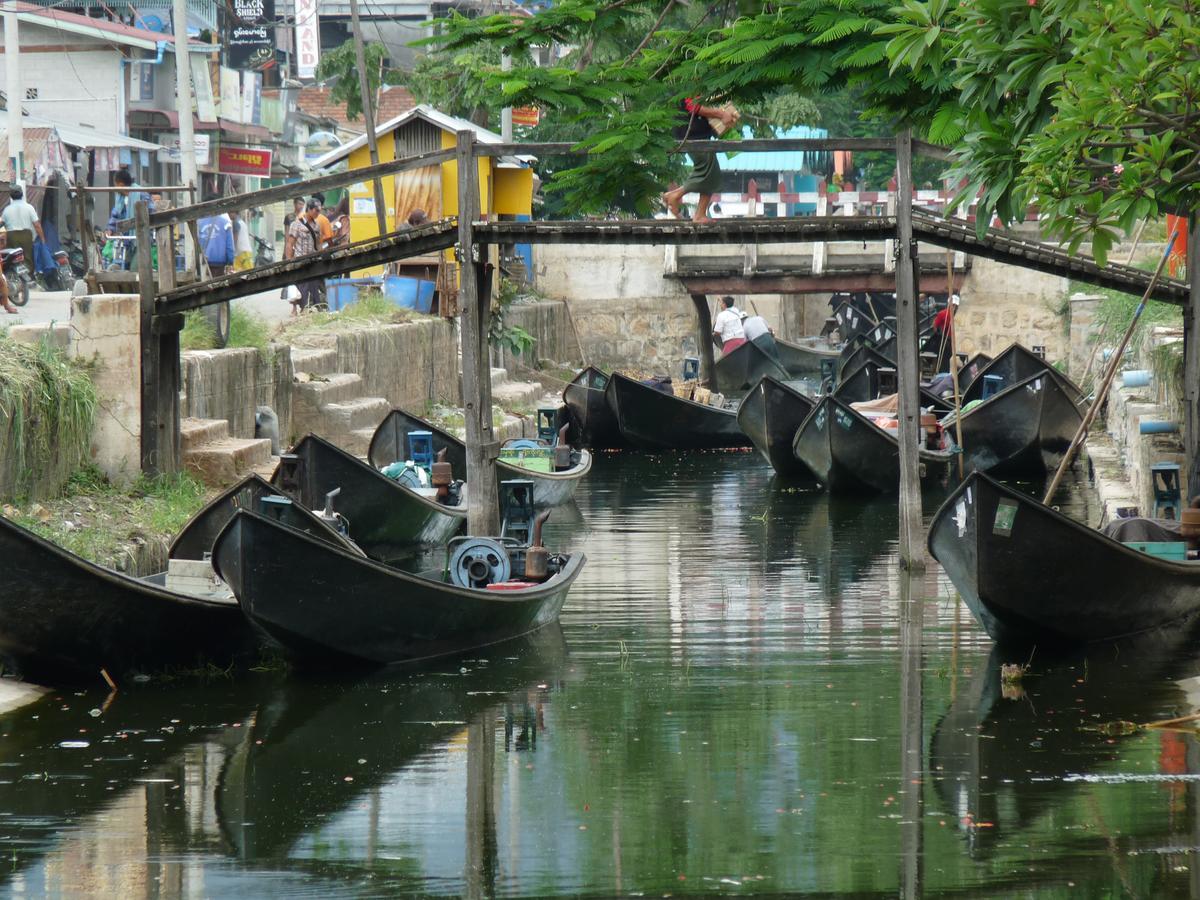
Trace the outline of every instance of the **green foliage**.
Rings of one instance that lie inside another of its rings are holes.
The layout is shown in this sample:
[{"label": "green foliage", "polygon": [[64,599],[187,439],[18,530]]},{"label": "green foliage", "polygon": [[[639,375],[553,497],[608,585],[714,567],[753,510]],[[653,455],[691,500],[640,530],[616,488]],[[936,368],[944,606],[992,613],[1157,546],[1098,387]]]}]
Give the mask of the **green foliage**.
[{"label": "green foliage", "polygon": [[[229,334],[226,347],[254,347],[265,358],[269,356],[270,326],[266,320],[235,306],[230,306]],[[216,331],[201,310],[191,310],[185,314],[185,325],[180,334],[180,345],[182,350],[210,350],[216,348]]]},{"label": "green foliage", "polygon": [[180,347],[182,351],[199,350],[210,350],[216,347],[216,335],[214,327],[205,317],[201,310],[191,310],[185,313],[184,327],[180,333]]},{"label": "green foliage", "polygon": [[95,388],[86,368],[65,356],[46,339],[35,345],[17,342],[6,336],[0,338],[0,450],[0,463],[9,474],[12,493],[17,497],[57,484],[86,457],[90,444],[97,403]]},{"label": "green foliage", "polygon": [[[323,52],[317,70],[317,79],[322,82],[333,82],[330,98],[334,103],[345,103],[347,119],[353,121],[362,115],[363,107],[360,90],[358,65],[352,38],[335,49]],[[378,91],[382,78],[383,61],[387,53],[386,48],[382,43],[364,43],[364,59],[369,90],[374,94]]]},{"label": "green foliage", "polygon": [[489,321],[488,341],[491,346],[505,350],[517,356],[532,354],[536,344],[536,339],[526,331],[518,326],[507,323],[506,318],[511,307],[518,296],[517,287],[510,281],[502,278]]},{"label": "green foliage", "polygon": [[276,336],[278,340],[285,343],[301,335],[316,332],[339,330],[356,330],[384,324],[397,324],[421,318],[421,314],[411,309],[398,306],[378,290],[366,290],[359,293],[356,302],[339,311],[317,311],[307,312],[281,325]]}]

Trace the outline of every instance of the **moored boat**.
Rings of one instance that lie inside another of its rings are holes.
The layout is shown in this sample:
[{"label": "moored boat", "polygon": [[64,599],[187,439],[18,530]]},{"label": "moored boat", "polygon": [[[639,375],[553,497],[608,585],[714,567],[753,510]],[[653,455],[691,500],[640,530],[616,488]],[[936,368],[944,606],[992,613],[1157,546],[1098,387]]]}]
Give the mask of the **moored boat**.
[{"label": "moored boat", "polygon": [[977,399],[982,399],[988,376],[995,376],[999,380],[992,383],[1000,388],[1010,386],[1046,370],[1062,387],[1065,393],[1076,403],[1082,403],[1083,391],[1067,376],[1057,370],[1044,359],[1018,343],[1014,343],[977,371],[976,375],[962,393],[961,401],[963,405]]},{"label": "moored boat", "polygon": [[840,349],[811,346],[801,343],[775,338],[778,362],[791,379],[804,378],[818,378],[832,373],[840,354]]},{"label": "moored boat", "polygon": [[[967,468],[992,473],[995,477],[1034,478],[1055,471],[1083,421],[1083,412],[1066,392],[1059,381],[1044,370],[1004,389],[960,415],[964,462]],[[952,417],[943,420],[944,427],[957,437]]]},{"label": "moored boat", "polygon": [[1138,551],[978,472],[970,474],[935,513],[927,544],[982,627],[996,642],[1040,646],[1108,641],[1155,629],[1181,626],[1200,613],[1200,563],[1172,561]]},{"label": "moored boat", "polygon": [[[863,348],[859,363],[846,371],[833,393],[847,403],[865,402],[876,399],[881,395],[881,380],[879,375],[880,369],[891,369],[894,377],[894,363],[869,348]],[[924,388],[920,388],[919,394],[921,406],[942,413],[950,412],[953,408],[953,400],[936,396]]]},{"label": "moored boat", "polygon": [[616,449],[624,446],[616,420],[605,398],[605,390],[610,376],[595,367],[589,365],[579,372],[563,390],[563,399],[572,429],[573,442],[592,449]]},{"label": "moored boat", "polygon": [[788,374],[778,360],[770,355],[759,344],[746,340],[743,344],[724,354],[714,362],[714,378],[717,390],[729,396],[740,396],[765,375],[770,375],[786,381]]},{"label": "moored boat", "polygon": [[[833,395],[825,395],[797,430],[793,445],[794,453],[814,474],[819,482],[833,492],[893,492],[898,490],[900,477],[899,446],[897,438]],[[954,455],[948,451],[934,451],[922,448],[920,454],[922,485],[932,485],[946,480]]]},{"label": "moored boat", "polygon": [[774,469],[778,474],[786,477],[814,479],[814,474],[793,454],[792,445],[797,429],[814,407],[814,400],[797,390],[771,377],[764,376],[751,389],[742,400],[737,413],[737,422],[759,453]]},{"label": "moored boat", "polygon": [[208,661],[224,666],[253,650],[257,642],[232,598],[199,596],[168,589],[165,573],[140,579],[96,565],[44,539],[0,515],[0,558],[4,559],[5,588],[0,593],[0,654],[8,663],[6,670],[46,684],[85,681],[100,683],[102,670],[115,679],[131,672],[147,672],[173,666],[192,666]]},{"label": "moored boat", "polygon": [[750,446],[750,440],[739,428],[735,411],[706,405],[657,390],[618,373],[613,373],[606,390],[606,397],[618,423],[622,436],[631,446],[646,450],[699,449]]},{"label": "moored boat", "polygon": [[415,575],[354,554],[246,510],[239,510],[218,537],[213,550],[213,566],[233,591],[246,616],[280,645],[289,657],[299,663],[338,661],[351,665],[376,666],[422,660],[459,653],[527,634],[555,621],[584,562],[583,554],[571,554],[540,584],[513,583],[504,589],[460,587],[442,580],[440,570],[433,576]]},{"label": "moored boat", "polygon": [[342,489],[336,500],[336,511],[347,519],[349,536],[370,558],[386,560],[410,554],[422,546],[443,544],[465,527],[468,501],[464,489],[456,506],[438,502],[435,490],[411,488],[385,476],[372,467],[320,437],[308,434],[292,450],[294,470],[283,461],[271,481],[275,488],[306,508],[320,508],[331,490]]},{"label": "moored boat", "polygon": [[[456,478],[466,478],[466,445],[455,436],[419,417],[398,408],[392,410],[378,426],[369,445],[368,456],[371,465],[379,468],[410,458],[408,435],[413,431],[428,431],[431,435],[434,454],[446,449],[446,461],[450,463]],[[588,450],[580,450],[578,462],[563,471],[540,471],[501,459],[496,460],[497,477],[499,481],[518,479],[534,482],[534,503],[537,508],[550,508],[566,503],[572,498],[580,480],[591,470],[592,456]]]}]

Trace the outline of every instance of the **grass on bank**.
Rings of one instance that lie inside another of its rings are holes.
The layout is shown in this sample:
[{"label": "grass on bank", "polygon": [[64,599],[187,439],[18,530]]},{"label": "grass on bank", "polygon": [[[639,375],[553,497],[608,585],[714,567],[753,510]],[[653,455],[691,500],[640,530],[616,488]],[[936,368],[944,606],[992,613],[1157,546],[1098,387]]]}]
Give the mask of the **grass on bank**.
[{"label": "grass on bank", "polygon": [[306,312],[281,324],[276,331],[275,340],[288,344],[294,338],[309,333],[359,329],[369,326],[403,323],[429,317],[408,308],[397,306],[379,290],[360,291],[356,302],[336,312],[316,311]]},{"label": "grass on bank", "polygon": [[84,558],[103,565],[120,568],[120,562],[128,556],[131,545],[149,541],[167,542],[177,534],[192,515],[205,504],[207,497],[205,485],[187,473],[151,477],[141,476],[127,487],[116,486],[92,463],[71,474],[58,498],[4,508],[4,512],[24,527]]},{"label": "grass on bank", "polygon": [[[251,347],[257,349],[264,358],[269,354],[270,324],[261,318],[238,308],[230,306],[230,329],[227,347]],[[182,350],[210,350],[216,347],[215,330],[200,310],[192,310],[185,314],[185,324],[180,336],[180,345]]]},{"label": "grass on bank", "polygon": [[97,404],[96,391],[87,367],[67,357],[47,339],[31,344],[15,341],[5,334],[0,336],[0,428],[0,464],[11,476],[10,493],[15,496],[27,495],[57,484],[84,459],[90,445]]}]

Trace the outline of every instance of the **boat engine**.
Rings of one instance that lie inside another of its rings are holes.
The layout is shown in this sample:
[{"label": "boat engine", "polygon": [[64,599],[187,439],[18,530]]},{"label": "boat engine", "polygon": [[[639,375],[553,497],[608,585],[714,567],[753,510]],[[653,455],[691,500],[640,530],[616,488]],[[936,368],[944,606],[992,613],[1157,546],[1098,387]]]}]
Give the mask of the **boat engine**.
[{"label": "boat engine", "polygon": [[451,581],[458,586],[468,588],[485,588],[490,584],[507,582],[512,574],[509,551],[500,541],[492,538],[467,536],[450,542],[453,549],[448,569]]},{"label": "boat engine", "polygon": [[536,517],[533,529],[530,546],[524,550],[524,576],[527,581],[540,582],[546,581],[550,574],[549,569],[550,553],[542,544],[541,538],[543,527],[550,515],[550,511],[546,510]]},{"label": "boat engine", "polygon": [[502,517],[501,538],[510,538],[523,545],[528,544],[533,533],[534,521],[533,481],[521,479],[501,481],[499,496]]},{"label": "boat engine", "polygon": [[339,487],[325,494],[325,505],[323,510],[313,510],[316,517],[335,531],[344,536],[348,536],[348,521],[340,514],[334,510],[334,500],[340,494],[341,488]]},{"label": "boat engine", "polygon": [[567,433],[570,425],[564,424],[557,434],[557,441],[554,446],[554,467],[556,471],[568,469],[572,467],[572,453],[571,448],[567,440]]},{"label": "boat engine", "polygon": [[436,459],[431,465],[431,484],[437,491],[436,500],[443,505],[458,505],[461,493],[460,486],[454,482],[452,466],[446,459],[447,447],[438,451]]}]

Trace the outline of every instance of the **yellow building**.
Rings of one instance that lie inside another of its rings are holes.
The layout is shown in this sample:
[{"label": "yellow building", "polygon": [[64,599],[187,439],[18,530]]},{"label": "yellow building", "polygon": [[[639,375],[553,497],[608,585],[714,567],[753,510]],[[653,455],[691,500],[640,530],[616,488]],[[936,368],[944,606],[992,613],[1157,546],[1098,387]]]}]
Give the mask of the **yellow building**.
[{"label": "yellow building", "polygon": [[[502,141],[500,136],[465,119],[447,115],[422,104],[378,126],[376,130],[380,162],[456,147],[458,130],[472,130],[479,143],[496,144]],[[410,170],[382,179],[384,196],[388,204],[387,221],[393,229],[404,223],[414,209],[423,209],[430,220],[456,215],[458,207],[457,164],[452,160],[446,163]],[[534,188],[533,157],[527,156],[479,157],[480,208],[483,218],[492,219],[502,215],[530,215]],[[350,185],[351,241],[360,241],[379,235],[373,187],[369,180]],[[350,171],[369,167],[371,158],[364,134],[322,156],[312,164],[315,169],[328,169],[346,160]]]}]

